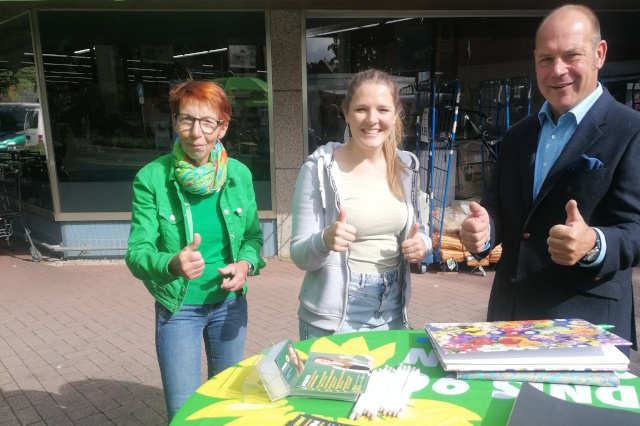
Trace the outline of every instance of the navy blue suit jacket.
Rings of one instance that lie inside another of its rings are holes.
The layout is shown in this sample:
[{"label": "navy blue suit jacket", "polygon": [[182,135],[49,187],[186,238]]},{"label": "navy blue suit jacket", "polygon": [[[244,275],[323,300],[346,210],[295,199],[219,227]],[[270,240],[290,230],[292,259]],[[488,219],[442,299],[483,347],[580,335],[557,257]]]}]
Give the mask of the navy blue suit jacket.
[{"label": "navy blue suit jacket", "polygon": [[[636,344],[632,280],[632,269],[640,260],[640,114],[616,101],[606,89],[586,115],[549,172],[535,200],[532,196],[534,177],[534,168],[540,125],[536,114],[529,116],[509,128],[501,144],[491,182],[481,202],[491,217],[491,248],[502,242],[503,248],[492,289],[488,309],[488,320],[581,318],[596,324],[615,324],[614,332]],[[570,199],[576,200],[579,211],[588,225],[600,228],[606,239],[607,249],[603,263],[599,267],[562,266],[553,262],[548,251],[547,239],[552,226],[566,223],[565,206]]]}]

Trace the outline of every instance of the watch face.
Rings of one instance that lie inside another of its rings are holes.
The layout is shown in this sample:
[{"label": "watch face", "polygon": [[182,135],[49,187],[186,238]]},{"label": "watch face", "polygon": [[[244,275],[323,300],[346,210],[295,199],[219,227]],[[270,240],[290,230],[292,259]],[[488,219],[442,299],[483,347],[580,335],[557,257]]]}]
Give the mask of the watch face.
[{"label": "watch face", "polygon": [[591,262],[595,260],[598,256],[600,252],[600,248],[598,247],[596,247],[591,250],[584,256],[583,260],[587,262]]},{"label": "watch face", "polygon": [[594,247],[589,251],[586,254],[582,259],[583,262],[591,262],[595,261],[598,257],[600,253],[601,249],[601,245],[600,236],[596,231],[596,242]]}]

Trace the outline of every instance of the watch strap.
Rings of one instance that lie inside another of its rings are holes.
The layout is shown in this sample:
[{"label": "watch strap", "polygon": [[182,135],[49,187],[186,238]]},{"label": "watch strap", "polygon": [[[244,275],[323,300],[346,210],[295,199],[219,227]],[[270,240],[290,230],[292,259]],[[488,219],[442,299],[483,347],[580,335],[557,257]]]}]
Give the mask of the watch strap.
[{"label": "watch strap", "polygon": [[252,263],[244,259],[240,259],[247,264],[248,268],[248,276],[252,276],[253,275],[254,267]]},{"label": "watch strap", "polygon": [[585,255],[581,260],[583,261],[581,262],[591,262],[595,261],[600,253],[601,249],[601,244],[600,235],[597,231],[593,230],[596,234],[596,241],[594,247],[588,252]]}]

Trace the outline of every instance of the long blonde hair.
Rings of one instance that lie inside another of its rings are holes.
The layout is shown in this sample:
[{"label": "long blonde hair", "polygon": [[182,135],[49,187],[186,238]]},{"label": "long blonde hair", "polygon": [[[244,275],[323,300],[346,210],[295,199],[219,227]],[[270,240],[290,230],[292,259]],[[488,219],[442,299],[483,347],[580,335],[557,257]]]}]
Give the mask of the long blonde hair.
[{"label": "long blonde hair", "polygon": [[387,182],[393,195],[403,202],[405,198],[401,183],[401,172],[405,173],[397,157],[396,150],[402,143],[403,133],[403,124],[401,119],[402,109],[402,104],[400,99],[398,86],[392,77],[388,74],[382,71],[375,69],[370,69],[358,73],[349,80],[347,93],[342,103],[343,111],[347,116],[354,93],[361,85],[366,83],[379,84],[386,86],[389,90],[392,96],[396,113],[396,117],[393,129],[389,139],[384,144],[382,148],[385,159],[387,164],[386,169]]}]

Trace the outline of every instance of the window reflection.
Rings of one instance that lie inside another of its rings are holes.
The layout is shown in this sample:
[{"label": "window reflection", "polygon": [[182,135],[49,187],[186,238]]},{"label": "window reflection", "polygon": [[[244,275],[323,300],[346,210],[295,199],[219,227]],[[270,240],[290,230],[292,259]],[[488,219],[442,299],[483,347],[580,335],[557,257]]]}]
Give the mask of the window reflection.
[{"label": "window reflection", "polygon": [[[341,106],[350,76],[359,71],[370,68],[382,69],[394,76],[399,87],[404,110],[404,149],[416,150],[416,104],[418,97],[419,82],[430,79],[443,83],[461,80],[463,87],[460,104],[471,120],[479,121],[478,106],[478,85],[484,79],[500,76],[534,76],[532,57],[533,47],[531,43],[539,18],[533,17],[494,19],[405,17],[390,19],[362,19],[312,18],[307,20],[307,59],[309,123],[320,144],[332,139],[332,112],[336,105]],[[456,140],[478,137],[461,113]],[[504,53],[496,56],[496,50]]]},{"label": "window reflection", "polygon": [[223,142],[229,154],[248,165],[253,174],[259,209],[271,209],[269,144],[266,73],[264,12],[227,13],[103,12],[39,12],[45,83],[51,123],[53,149],[58,169],[60,207],[62,212],[114,212],[131,211],[132,180],[139,169],[152,160],[171,151],[174,139],[168,99],[170,86],[190,77],[196,80],[214,80],[223,85],[234,107],[229,130]]},{"label": "window reflection", "polygon": [[38,96],[36,70],[33,58],[32,39],[28,14],[23,14],[0,25],[0,163],[21,167],[21,197],[24,202],[48,210],[53,210],[52,198],[44,146],[44,130]]},{"label": "window reflection", "polygon": [[[306,22],[307,58],[307,89],[309,128],[309,148],[313,143],[321,144],[332,138],[332,110],[334,105],[340,106],[346,90],[348,80],[354,73],[369,68],[379,68],[392,74],[400,87],[405,111],[405,149],[416,149],[416,107],[418,83],[431,78],[439,83],[457,80],[462,86],[460,106],[465,113],[458,116],[457,141],[478,140],[477,128],[494,132],[499,116],[488,122],[485,107],[498,99],[498,95],[488,99],[482,88],[499,81],[509,90],[512,108],[510,125],[528,114],[538,112],[544,101],[537,88],[533,61],[534,35],[542,16],[506,16],[502,17],[452,17],[442,18],[412,17],[355,19],[351,18],[308,18]],[[599,74],[600,81],[618,101],[633,105],[632,98],[640,85],[640,65],[637,54],[640,49],[640,13],[605,12],[598,12],[603,37],[608,43],[607,61]],[[523,102],[530,92],[530,103]]]}]

